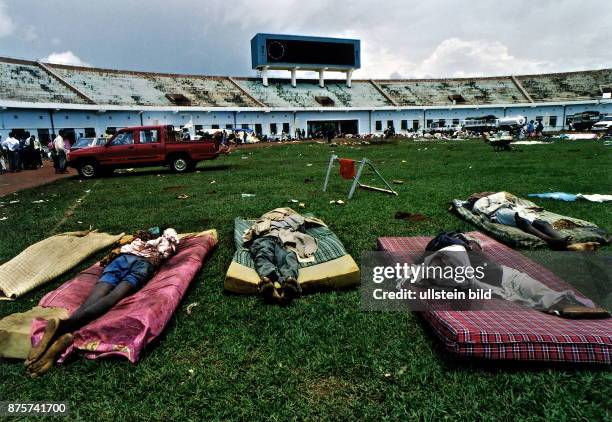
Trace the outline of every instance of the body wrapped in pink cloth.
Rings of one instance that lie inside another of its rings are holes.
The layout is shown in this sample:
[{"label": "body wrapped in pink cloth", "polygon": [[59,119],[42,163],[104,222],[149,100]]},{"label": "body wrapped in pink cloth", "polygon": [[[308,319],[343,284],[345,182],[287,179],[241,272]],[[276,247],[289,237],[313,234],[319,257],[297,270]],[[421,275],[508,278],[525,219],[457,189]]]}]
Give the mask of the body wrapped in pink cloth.
[{"label": "body wrapped in pink cloth", "polygon": [[[166,261],[155,275],[140,290],[122,300],[103,316],[86,325],[74,333],[74,341],[58,361],[62,362],[69,354],[79,351],[87,358],[92,359],[109,356],[122,356],[133,362],[137,362],[144,347],[160,335],[175,311],[191,282],[200,269],[206,256],[217,244],[216,232],[211,231],[195,236],[189,236],[182,238],[175,255]],[[71,280],[42,298],[39,305],[45,307],[64,307],[71,314],[84,302],[102,273],[104,267],[95,264]],[[41,337],[47,321],[35,320],[32,326],[32,345],[37,344]]]}]

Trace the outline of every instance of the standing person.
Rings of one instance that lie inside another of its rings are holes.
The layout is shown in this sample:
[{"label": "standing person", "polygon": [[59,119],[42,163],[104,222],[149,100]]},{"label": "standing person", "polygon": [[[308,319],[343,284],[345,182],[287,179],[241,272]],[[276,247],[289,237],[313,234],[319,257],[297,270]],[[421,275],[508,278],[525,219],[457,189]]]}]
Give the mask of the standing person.
[{"label": "standing person", "polygon": [[36,138],[36,136],[32,135],[32,140],[34,151],[33,155],[34,165],[39,168],[43,166],[42,159],[42,146],[39,139]]},{"label": "standing person", "polygon": [[533,137],[535,132],[535,128],[534,121],[532,120],[528,123],[527,128],[527,133],[528,137]]},{"label": "standing person", "polygon": [[18,157],[19,151],[19,142],[14,136],[14,132],[10,132],[8,137],[2,144],[7,153],[9,163],[9,171],[12,172],[20,171],[18,167],[19,161]]},{"label": "standing person", "polygon": [[542,120],[538,121],[536,128],[536,136],[539,137],[543,135],[543,131],[544,127],[542,121],[540,121]]},{"label": "standing person", "polygon": [[56,173],[62,174],[67,173],[66,168],[67,151],[66,149],[65,142],[62,136],[62,132],[60,131],[57,137],[54,139],[53,144],[54,149],[57,156],[57,166]]},{"label": "standing person", "polygon": [[8,170],[8,165],[5,159],[6,153],[5,154],[5,149],[2,144],[3,144],[2,139],[2,135],[0,135],[0,174],[5,174]]},{"label": "standing person", "polygon": [[[57,174],[59,173],[59,166],[58,155],[55,150],[54,144],[54,140],[50,140],[47,146],[49,152],[49,156],[52,160],[56,175]],[[55,139],[55,135],[54,133],[51,135],[51,139]]]},{"label": "standing person", "polygon": [[34,147],[32,138],[29,132],[26,132],[22,143],[21,154],[22,167],[25,171],[25,169],[32,169],[34,166],[34,157],[33,159]]}]

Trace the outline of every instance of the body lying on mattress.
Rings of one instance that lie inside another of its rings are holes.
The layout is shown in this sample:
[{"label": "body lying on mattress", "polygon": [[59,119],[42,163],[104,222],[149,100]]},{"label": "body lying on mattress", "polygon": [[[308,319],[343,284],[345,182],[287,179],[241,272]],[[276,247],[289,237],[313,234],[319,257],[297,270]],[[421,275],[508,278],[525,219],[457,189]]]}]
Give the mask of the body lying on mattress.
[{"label": "body lying on mattress", "polygon": [[234,233],[236,252],[225,279],[225,289],[236,293],[249,294],[261,294],[269,301],[277,303],[288,303],[301,293],[302,288],[322,287],[341,288],[356,285],[359,281],[359,270],[353,259],[346,252],[341,242],[322,221],[311,216],[303,216],[288,208],[280,208],[268,212],[257,220],[236,219]]},{"label": "body lying on mattress", "polygon": [[453,203],[453,209],[464,219],[489,233],[498,239],[513,246],[535,248],[547,246],[556,250],[594,250],[601,244],[609,244],[609,238],[605,231],[594,224],[589,222],[549,212],[530,201],[516,196],[507,192],[483,192],[472,194],[466,201],[455,199]]},{"label": "body lying on mattress", "polygon": [[79,350],[91,359],[111,355],[125,356],[132,362],[137,361],[143,348],[161,333],[201,265],[205,256],[217,243],[215,231],[205,232],[196,235],[180,236],[172,229],[142,232],[126,237],[127,241],[100,263],[94,265],[43,298],[36,309],[66,309],[68,318],[53,318],[46,320],[34,320],[32,324],[32,346],[25,362],[32,377],[42,375],[52,367],[58,357],[61,362],[71,352]]},{"label": "body lying on mattress", "polygon": [[[477,240],[484,255],[502,267],[512,268],[505,279],[502,271],[497,281],[498,298],[486,302],[488,307],[476,310],[444,310],[439,308],[420,312],[447,351],[458,357],[503,360],[519,360],[590,363],[610,363],[612,359],[612,320],[604,309],[591,308],[588,299],[562,280],[557,275],[516,251],[479,232],[468,232],[465,237]],[[407,259],[421,256],[432,239],[428,237],[387,237],[378,239],[379,249]],[[580,306],[589,305],[581,315],[568,313],[566,317],[581,317],[585,319],[561,318],[556,311],[573,304],[562,303],[569,298],[570,302],[577,298]],[[541,298],[540,293],[545,293],[549,297]],[[592,310],[598,311],[591,315],[587,315]],[[520,303],[531,296],[531,300]]]}]

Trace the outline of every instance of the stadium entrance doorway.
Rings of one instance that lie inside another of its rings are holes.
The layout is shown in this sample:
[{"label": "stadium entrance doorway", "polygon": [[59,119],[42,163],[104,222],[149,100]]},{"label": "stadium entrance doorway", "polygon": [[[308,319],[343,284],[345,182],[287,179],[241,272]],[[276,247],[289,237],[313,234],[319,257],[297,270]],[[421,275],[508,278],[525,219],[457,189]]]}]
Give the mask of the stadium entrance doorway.
[{"label": "stadium entrance doorway", "polygon": [[338,134],[358,134],[358,120],[325,120],[321,121],[307,121],[307,130],[309,135],[314,136],[323,136],[331,130]]}]

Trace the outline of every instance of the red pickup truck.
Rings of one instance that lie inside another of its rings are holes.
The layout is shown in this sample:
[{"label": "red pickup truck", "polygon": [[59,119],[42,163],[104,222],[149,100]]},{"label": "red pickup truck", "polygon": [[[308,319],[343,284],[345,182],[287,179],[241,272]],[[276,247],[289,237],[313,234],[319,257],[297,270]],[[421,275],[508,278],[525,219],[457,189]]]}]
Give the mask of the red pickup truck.
[{"label": "red pickup truck", "polygon": [[228,148],[221,145],[218,139],[206,139],[194,141],[181,139],[181,134],[170,125],[162,126],[145,126],[125,128],[120,130],[103,145],[75,150],[69,153],[69,166],[77,169],[82,178],[90,178],[106,174],[111,174],[114,169],[130,167],[160,166],[168,166],[177,173],[182,173],[193,171],[199,161],[215,159],[219,154],[228,153]]}]

